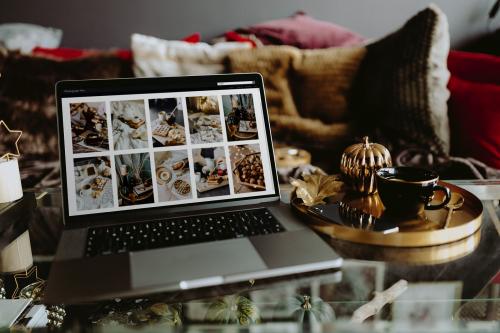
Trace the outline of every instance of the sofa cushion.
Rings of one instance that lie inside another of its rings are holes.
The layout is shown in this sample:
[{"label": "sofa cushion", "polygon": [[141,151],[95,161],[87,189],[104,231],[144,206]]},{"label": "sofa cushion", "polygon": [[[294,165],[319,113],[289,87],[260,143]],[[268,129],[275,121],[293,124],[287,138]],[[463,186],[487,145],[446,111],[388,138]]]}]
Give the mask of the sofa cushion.
[{"label": "sofa cushion", "polygon": [[500,85],[500,56],[496,56],[479,53],[474,53],[459,51],[450,51],[447,62],[448,64],[448,68],[451,74],[465,80],[470,81],[484,83],[490,83]]},{"label": "sofa cushion", "polygon": [[448,62],[450,71],[452,75],[448,85],[451,95],[448,103],[451,134],[451,151],[454,155],[474,158],[492,167],[500,169],[500,132],[498,128],[500,121],[500,57],[488,55],[454,51],[449,53]]},{"label": "sofa cushion", "polygon": [[328,48],[333,47],[357,45],[363,42],[363,37],[341,26],[325,21],[315,19],[301,12],[298,12],[290,17],[259,23],[246,28],[238,29],[238,32],[256,35],[264,44],[287,45],[293,46],[304,49]]},{"label": "sofa cushion", "polygon": [[320,120],[327,124],[338,122],[343,122],[348,119],[347,110],[347,102],[353,80],[366,51],[365,47],[357,47],[333,48],[317,50],[306,50],[301,53],[301,57],[295,58],[292,67],[292,75],[291,84],[295,102],[301,116]]},{"label": "sofa cushion", "polygon": [[225,57],[229,51],[237,49],[248,49],[252,47],[252,43],[225,42],[212,45],[205,43],[191,43],[183,41],[170,41],[134,33],[131,38],[131,45],[134,61],[134,74],[139,77],[164,76],[195,75],[212,74],[222,73],[225,69],[224,64]]},{"label": "sofa cushion", "polygon": [[302,50],[288,46],[266,46],[257,49],[231,52],[228,56],[228,69],[232,72],[260,72],[264,77],[267,102],[271,123],[274,138],[281,141],[291,142],[298,144],[312,141],[316,144],[330,146],[338,137],[343,137],[349,132],[347,124],[347,99],[349,95],[351,83],[357,71],[358,66],[364,55],[365,47],[335,48],[316,50]]},{"label": "sofa cushion", "polygon": [[394,150],[401,149],[413,144],[439,155],[447,155],[449,151],[449,123],[447,113],[447,100],[450,94],[446,87],[449,77],[449,73],[446,66],[446,60],[449,49],[449,37],[447,19],[443,12],[433,4],[413,17],[399,30],[367,46],[367,53],[362,62],[356,79],[353,86],[350,108],[355,119],[358,132],[374,136],[377,141],[384,143]]},{"label": "sofa cushion", "polygon": [[269,114],[293,116],[298,116],[298,112],[294,102],[290,85],[290,69],[294,60],[300,57],[300,51],[296,48],[285,46],[269,46],[250,50],[233,51],[228,54],[228,70],[235,73],[242,72],[257,72],[262,74],[265,82],[265,88],[268,110]]}]

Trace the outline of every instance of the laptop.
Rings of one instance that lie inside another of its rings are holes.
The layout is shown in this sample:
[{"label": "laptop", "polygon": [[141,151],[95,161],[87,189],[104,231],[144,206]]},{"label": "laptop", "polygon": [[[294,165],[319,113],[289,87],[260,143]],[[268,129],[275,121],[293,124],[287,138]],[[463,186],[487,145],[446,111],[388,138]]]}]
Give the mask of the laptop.
[{"label": "laptop", "polygon": [[45,296],[47,302],[67,304],[163,292],[191,289],[339,267],[343,261],[322,239],[298,220],[287,205],[281,202],[262,78],[260,74],[222,74],[224,75],[72,81],[58,82],[56,89],[63,201],[64,229],[50,273]]}]

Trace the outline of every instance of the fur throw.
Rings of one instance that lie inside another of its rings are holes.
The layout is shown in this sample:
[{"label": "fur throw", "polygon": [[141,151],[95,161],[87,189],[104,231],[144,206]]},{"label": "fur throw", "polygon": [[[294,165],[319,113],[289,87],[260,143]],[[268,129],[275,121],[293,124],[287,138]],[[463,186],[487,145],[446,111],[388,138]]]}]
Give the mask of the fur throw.
[{"label": "fur throw", "polygon": [[[88,56],[76,59],[63,61],[0,50],[0,109],[0,119],[4,120],[10,128],[23,130],[23,135],[19,143],[21,155],[20,161],[21,165],[35,161],[53,162],[58,161],[57,120],[54,91],[56,82],[61,80],[126,77],[132,76],[130,61],[124,60],[119,57],[113,52],[96,52]],[[24,175],[30,180],[28,185],[23,181],[25,186],[30,186],[37,182],[31,175]],[[0,138],[0,145],[5,145]]]}]

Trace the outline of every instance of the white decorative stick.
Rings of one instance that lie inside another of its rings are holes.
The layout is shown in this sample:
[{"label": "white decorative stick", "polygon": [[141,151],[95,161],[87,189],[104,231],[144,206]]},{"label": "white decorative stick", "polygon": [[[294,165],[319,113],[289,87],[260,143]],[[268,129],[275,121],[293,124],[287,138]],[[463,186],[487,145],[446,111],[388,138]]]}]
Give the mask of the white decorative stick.
[{"label": "white decorative stick", "polygon": [[374,298],[369,302],[356,309],[353,314],[351,318],[351,322],[360,323],[379,312],[385,304],[390,304],[398,297],[405,292],[408,287],[408,281],[401,279],[389,288],[382,292],[375,292]]}]

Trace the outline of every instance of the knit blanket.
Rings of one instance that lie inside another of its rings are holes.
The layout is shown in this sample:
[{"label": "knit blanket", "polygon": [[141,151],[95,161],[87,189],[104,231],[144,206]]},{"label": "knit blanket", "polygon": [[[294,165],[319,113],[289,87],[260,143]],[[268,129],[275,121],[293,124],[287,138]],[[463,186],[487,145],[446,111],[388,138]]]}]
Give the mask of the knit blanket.
[{"label": "knit blanket", "polygon": [[4,120],[11,129],[22,129],[23,134],[19,143],[21,155],[19,159],[22,179],[24,188],[39,186],[45,187],[60,184],[56,109],[54,92],[56,82],[63,80],[126,77],[132,76],[130,61],[122,59],[112,52],[102,51],[92,53],[88,56],[76,59],[64,61],[41,57],[25,55],[0,49],[0,72],[2,76],[0,80],[0,119]]}]

